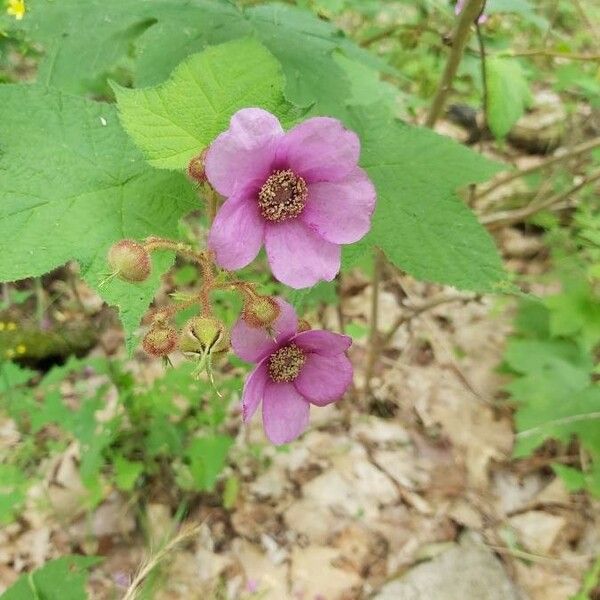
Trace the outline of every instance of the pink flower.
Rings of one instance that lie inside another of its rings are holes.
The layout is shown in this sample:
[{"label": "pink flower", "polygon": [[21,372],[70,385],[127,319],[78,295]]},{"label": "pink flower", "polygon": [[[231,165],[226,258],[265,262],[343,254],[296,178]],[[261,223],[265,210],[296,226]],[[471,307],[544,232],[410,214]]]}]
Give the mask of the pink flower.
[{"label": "pink flower", "polygon": [[[461,13],[464,7],[465,3],[466,0],[457,0],[455,7],[455,14],[457,15]],[[478,19],[478,24],[482,24],[486,22],[488,18],[488,16],[484,14],[481,14]]]},{"label": "pink flower", "polygon": [[215,253],[218,264],[229,271],[241,268],[253,261],[263,244],[273,273],[278,280],[294,288],[309,287],[321,280],[331,281],[340,269],[341,244],[355,243],[368,232],[376,198],[375,189],[367,175],[358,165],[360,143],[356,134],[345,129],[339,120],[326,117],[310,118],[285,133],[276,116],[260,108],[246,108],[234,113],[228,130],[218,136],[211,145],[206,158],[206,176],[213,187],[227,199],[217,214],[209,235],[209,246]]},{"label": "pink flower", "polygon": [[242,399],[243,421],[249,422],[262,400],[263,427],[269,440],[276,445],[287,443],[298,437],[308,426],[310,404],[325,406],[341,398],[351,383],[353,375],[352,365],[345,354],[352,342],[351,337],[326,331],[311,330],[297,333],[298,320],[293,308],[286,302],[277,298],[281,313],[273,325],[270,334],[265,329],[252,327],[240,318],[231,331],[231,340],[234,351],[241,359],[257,364],[245,383]]}]

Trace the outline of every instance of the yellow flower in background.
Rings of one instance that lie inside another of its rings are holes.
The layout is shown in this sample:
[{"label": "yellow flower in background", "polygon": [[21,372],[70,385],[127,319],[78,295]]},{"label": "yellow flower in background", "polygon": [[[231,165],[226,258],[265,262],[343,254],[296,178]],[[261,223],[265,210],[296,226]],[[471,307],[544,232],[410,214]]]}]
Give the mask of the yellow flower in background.
[{"label": "yellow flower in background", "polygon": [[25,353],[26,351],[26,346],[23,344],[19,344],[16,348],[16,353],[21,355]]},{"label": "yellow flower in background", "polygon": [[12,16],[16,17],[16,20],[20,20],[24,17],[26,10],[25,4],[25,0],[8,0],[8,4],[7,13]]}]

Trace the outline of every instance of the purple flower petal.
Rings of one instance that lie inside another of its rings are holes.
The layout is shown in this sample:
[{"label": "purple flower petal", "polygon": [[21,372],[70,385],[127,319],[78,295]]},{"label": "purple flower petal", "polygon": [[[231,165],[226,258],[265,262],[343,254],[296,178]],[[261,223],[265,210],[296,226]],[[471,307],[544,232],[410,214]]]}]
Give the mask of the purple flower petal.
[{"label": "purple flower petal", "polygon": [[309,353],[315,353],[327,356],[337,355],[346,351],[352,345],[352,338],[348,336],[328,331],[320,330],[312,330],[300,333],[293,340],[299,347]]},{"label": "purple flower petal", "polygon": [[272,336],[263,328],[256,328],[249,325],[240,317],[231,330],[231,342],[235,353],[245,361],[258,363],[295,335],[297,330],[297,316],[292,306],[280,298],[275,298],[282,311],[272,326]]},{"label": "purple flower petal", "polygon": [[242,411],[243,421],[246,423],[251,419],[263,398],[265,387],[268,381],[267,363],[263,361],[253,370],[246,380],[242,396]]},{"label": "purple flower petal", "polygon": [[272,164],[276,155],[278,140],[285,134],[277,118],[267,111],[257,108],[246,108],[238,111],[232,116],[229,129],[217,137],[210,146],[206,158],[205,169],[207,178],[213,187],[221,194],[227,197],[236,194],[240,194],[252,187],[262,185],[270,173]]},{"label": "purple flower petal", "polygon": [[348,358],[343,354],[325,356],[320,354],[313,353],[308,355],[298,378],[294,381],[294,385],[298,392],[313,404],[323,406],[340,399],[352,382],[353,374],[352,366]]},{"label": "purple flower petal", "polygon": [[300,219],[329,241],[338,244],[347,244],[356,242],[360,239],[369,231],[371,224],[371,217],[375,208],[376,194],[375,188],[366,174],[362,169],[357,167],[344,180],[336,182],[318,182],[310,185],[308,201]]},{"label": "purple flower petal", "polygon": [[308,426],[310,405],[296,390],[292,384],[269,381],[265,388],[263,403],[263,424],[266,435],[271,442],[277,445],[287,443],[298,437]]},{"label": "purple flower petal", "polygon": [[279,144],[278,161],[284,161],[291,170],[305,179],[307,183],[322,181],[338,181],[347,176],[357,165],[360,152],[360,142],[358,136],[353,132],[345,129],[339,120],[327,117],[315,117],[301,123],[287,132]]},{"label": "purple flower petal", "polygon": [[330,243],[312,231],[300,219],[296,219],[274,224],[268,224],[265,231],[265,247],[270,266],[275,277],[284,284],[297,289],[312,286],[321,280],[332,281],[340,269],[341,255],[340,246]]},{"label": "purple flower petal", "polygon": [[217,214],[209,233],[208,246],[215,254],[217,263],[222,267],[229,270],[239,269],[249,264],[257,255],[263,242],[265,225],[256,202],[246,198],[233,197],[229,199],[222,205]]}]

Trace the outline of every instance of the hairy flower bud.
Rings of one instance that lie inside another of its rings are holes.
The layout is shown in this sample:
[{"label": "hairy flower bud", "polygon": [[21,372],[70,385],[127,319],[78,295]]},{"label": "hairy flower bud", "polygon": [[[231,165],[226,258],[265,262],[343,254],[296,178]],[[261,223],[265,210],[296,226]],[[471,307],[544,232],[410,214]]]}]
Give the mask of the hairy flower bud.
[{"label": "hairy flower bud", "polygon": [[179,348],[187,357],[192,358],[200,356],[222,352],[228,349],[229,345],[229,337],[226,329],[222,322],[215,318],[211,317],[192,317],[184,326],[181,337],[179,341]]},{"label": "hairy flower bud", "polygon": [[151,268],[151,260],[148,251],[140,244],[132,240],[123,240],[114,244],[110,249],[108,255],[108,261],[110,266],[114,273],[122,279],[129,282],[141,282],[146,280],[150,274]]},{"label": "hairy flower bud", "polygon": [[311,330],[312,328],[310,324],[304,319],[299,319],[298,322],[297,328],[297,332],[299,333]]},{"label": "hairy flower bud", "polygon": [[205,170],[205,161],[208,148],[205,148],[200,154],[192,158],[188,164],[187,170],[187,174],[190,179],[198,183],[203,183],[207,181]]},{"label": "hairy flower bud", "polygon": [[256,328],[268,328],[274,323],[281,313],[280,307],[273,297],[253,295],[247,297],[242,312],[242,319],[250,326]]},{"label": "hairy flower bud", "polygon": [[161,357],[167,355],[176,349],[178,341],[177,332],[172,327],[160,326],[151,329],[145,336],[142,343],[143,348],[146,353],[152,356]]},{"label": "hairy flower bud", "polygon": [[159,308],[153,308],[144,316],[143,321],[144,324],[152,326],[164,326],[168,325],[169,321],[173,315],[174,311],[169,308],[165,307]]}]

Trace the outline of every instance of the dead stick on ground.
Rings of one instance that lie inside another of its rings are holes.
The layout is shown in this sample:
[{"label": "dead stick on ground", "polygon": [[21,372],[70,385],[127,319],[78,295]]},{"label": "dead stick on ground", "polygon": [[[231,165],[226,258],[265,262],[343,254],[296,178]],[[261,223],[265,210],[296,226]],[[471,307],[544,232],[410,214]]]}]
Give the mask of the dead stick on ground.
[{"label": "dead stick on ground", "polygon": [[394,335],[402,325],[419,315],[438,306],[448,303],[472,300],[476,296],[470,295],[453,294],[455,295],[443,295],[437,296],[419,306],[413,307],[406,307],[408,314],[401,314],[380,341],[380,347],[383,349],[390,343]]},{"label": "dead stick on ground", "polygon": [[497,180],[490,186],[478,194],[477,198],[482,198],[496,189],[519,178],[526,176],[537,171],[568,160],[592,150],[600,146],[600,136],[582,143],[574,147],[569,151],[551,157],[537,164],[522,170],[512,171],[505,176]]},{"label": "dead stick on ground", "polygon": [[600,168],[587,176],[582,181],[565,192],[554,195],[540,202],[534,203],[519,209],[508,211],[504,211],[493,214],[483,216],[479,219],[482,224],[486,225],[488,229],[497,229],[504,226],[520,222],[529,217],[543,210],[552,208],[555,205],[559,204],[588,185],[600,179]]}]

